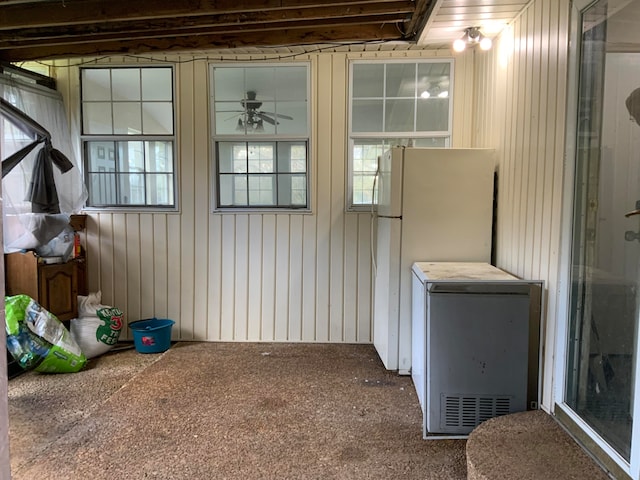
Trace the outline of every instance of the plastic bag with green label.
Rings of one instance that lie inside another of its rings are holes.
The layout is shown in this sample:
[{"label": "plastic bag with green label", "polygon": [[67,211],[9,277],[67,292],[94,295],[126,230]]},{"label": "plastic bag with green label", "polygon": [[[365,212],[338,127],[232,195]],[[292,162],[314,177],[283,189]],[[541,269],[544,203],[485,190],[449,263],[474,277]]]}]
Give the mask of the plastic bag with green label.
[{"label": "plastic bag with green label", "polygon": [[78,296],[78,318],[70,321],[70,332],[72,337],[80,347],[87,358],[92,358],[107,352],[118,342],[122,327],[123,312],[117,308],[101,304],[101,291],[85,296]]},{"label": "plastic bag with green label", "polygon": [[76,372],[83,368],[87,361],[86,357],[63,324],[52,314],[43,308],[34,300],[26,295],[17,295],[5,298],[5,304],[7,343],[7,348],[17,362],[26,370],[34,369],[39,372],[60,373],[67,373]]}]

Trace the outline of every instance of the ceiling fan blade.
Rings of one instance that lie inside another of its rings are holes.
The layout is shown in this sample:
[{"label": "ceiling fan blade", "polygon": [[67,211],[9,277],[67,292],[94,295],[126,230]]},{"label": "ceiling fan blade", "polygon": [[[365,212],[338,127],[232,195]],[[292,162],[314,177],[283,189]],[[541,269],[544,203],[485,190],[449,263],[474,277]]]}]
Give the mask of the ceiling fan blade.
[{"label": "ceiling fan blade", "polygon": [[287,119],[289,120],[293,120],[293,117],[287,115],[270,112],[262,111],[260,112],[262,113],[276,117],[281,118]]},{"label": "ceiling fan blade", "polygon": [[279,123],[277,121],[261,112],[255,114],[264,121],[272,125],[275,125]]}]

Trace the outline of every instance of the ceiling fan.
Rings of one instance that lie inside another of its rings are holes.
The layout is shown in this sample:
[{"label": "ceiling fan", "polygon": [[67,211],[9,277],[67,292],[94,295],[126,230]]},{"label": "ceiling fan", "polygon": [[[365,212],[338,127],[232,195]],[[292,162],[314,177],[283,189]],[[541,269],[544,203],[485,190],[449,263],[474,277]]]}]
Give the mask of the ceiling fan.
[{"label": "ceiling fan", "polygon": [[254,91],[246,91],[246,97],[239,101],[244,110],[238,112],[242,114],[238,121],[236,131],[251,131],[260,132],[264,131],[263,121],[274,126],[280,123],[277,119],[293,120],[293,117],[287,115],[259,110],[263,103],[256,99],[257,93]]}]

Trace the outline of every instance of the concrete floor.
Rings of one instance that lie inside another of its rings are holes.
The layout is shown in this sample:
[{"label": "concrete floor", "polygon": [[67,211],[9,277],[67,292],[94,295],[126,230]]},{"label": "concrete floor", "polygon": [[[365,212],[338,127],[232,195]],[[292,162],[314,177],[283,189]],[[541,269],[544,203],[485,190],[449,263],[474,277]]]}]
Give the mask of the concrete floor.
[{"label": "concrete floor", "polygon": [[604,480],[609,478],[549,415],[541,411],[527,412],[491,419],[474,430],[468,440],[422,440],[422,413],[410,378],[385,371],[372,345],[200,343],[179,343],[163,354],[140,354],[131,348],[92,359],[84,370],[75,374],[48,375],[29,372],[8,381],[12,479],[199,479],[404,479],[469,480]]},{"label": "concrete floor", "polygon": [[410,378],[386,372],[371,345],[179,343],[163,354],[143,355],[131,350],[98,357],[85,371],[75,374],[47,375],[28,373],[9,381],[10,429],[13,479],[111,479],[115,478],[208,479],[452,479],[466,479],[465,441],[423,441],[421,434],[422,414]]}]

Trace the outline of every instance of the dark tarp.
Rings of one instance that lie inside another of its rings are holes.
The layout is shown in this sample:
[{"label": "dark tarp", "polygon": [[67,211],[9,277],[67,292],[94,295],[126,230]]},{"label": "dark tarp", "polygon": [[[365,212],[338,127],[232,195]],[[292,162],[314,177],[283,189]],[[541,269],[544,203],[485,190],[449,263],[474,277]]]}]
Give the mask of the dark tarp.
[{"label": "dark tarp", "polygon": [[44,141],[44,145],[38,154],[34,166],[31,181],[26,199],[32,203],[32,212],[53,214],[60,213],[59,202],[54,179],[53,170],[53,164],[64,174],[74,166],[62,152],[53,148],[51,144],[51,135],[47,130],[24,113],[0,97],[0,115],[4,116],[20,130],[31,137],[35,137],[34,141],[2,161],[2,179],[17,165],[39,144]]}]

